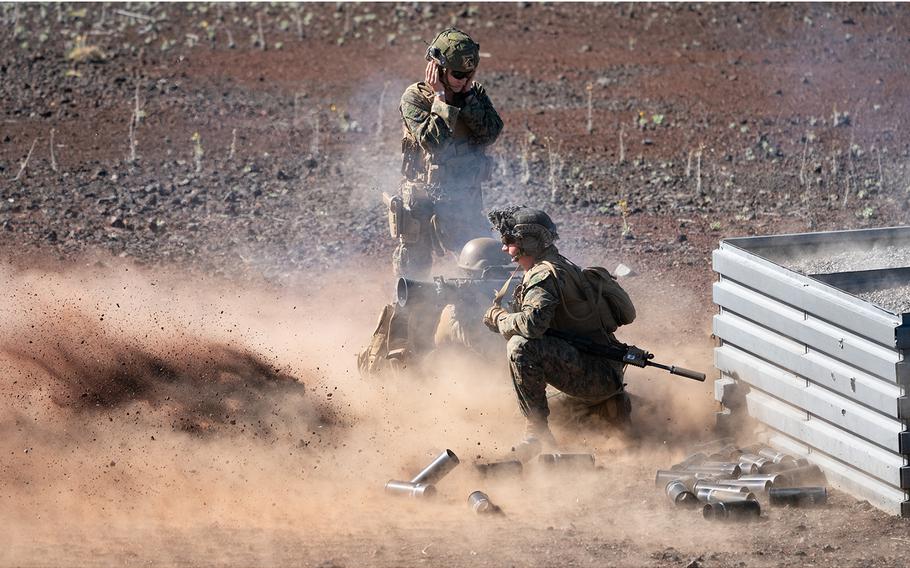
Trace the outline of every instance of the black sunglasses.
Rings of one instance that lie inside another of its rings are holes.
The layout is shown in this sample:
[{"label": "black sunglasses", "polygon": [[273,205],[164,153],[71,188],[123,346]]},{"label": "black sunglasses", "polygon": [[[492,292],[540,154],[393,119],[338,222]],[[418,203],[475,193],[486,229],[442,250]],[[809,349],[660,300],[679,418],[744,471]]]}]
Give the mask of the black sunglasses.
[{"label": "black sunglasses", "polygon": [[453,77],[459,80],[464,79],[465,79],[469,77],[474,73],[472,71],[466,72],[465,72],[453,70],[450,71]]}]

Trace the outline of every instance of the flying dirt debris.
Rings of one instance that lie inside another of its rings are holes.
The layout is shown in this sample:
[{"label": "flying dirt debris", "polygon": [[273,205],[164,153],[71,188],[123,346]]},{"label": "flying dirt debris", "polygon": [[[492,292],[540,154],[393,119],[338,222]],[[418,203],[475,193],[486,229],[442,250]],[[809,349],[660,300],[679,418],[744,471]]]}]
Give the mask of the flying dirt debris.
[{"label": "flying dirt debris", "polygon": [[[904,568],[909,524],[910,491],[907,386],[910,247],[906,238],[855,247],[869,230],[898,236],[910,210],[910,75],[907,71],[910,5],[899,3],[186,3],[48,3],[0,2],[0,291],[0,566],[306,566],[323,568],[441,566],[765,567],[800,564]],[[582,267],[607,267],[635,302],[636,322],[618,331],[621,342],[655,353],[654,361],[706,372],[707,381],[677,380],[658,367],[629,365],[613,386],[629,395],[591,408],[548,391],[533,390],[537,410],[546,396],[556,447],[519,442],[526,433],[504,349],[509,341],[479,324],[499,285],[455,265],[464,239],[491,235],[482,213],[514,204],[545,209],[560,225],[560,252]],[[414,349],[384,345],[380,371],[362,379],[355,361],[385,304],[398,309],[391,258],[410,281],[430,284],[432,315],[407,331]],[[433,499],[384,494],[390,478],[409,484],[446,447],[463,463],[433,484]],[[741,461],[712,448],[681,470],[682,443],[735,434]],[[695,497],[698,482],[746,489],[757,501],[702,503]],[[550,467],[539,454],[595,455],[594,469]],[[462,297],[435,305],[460,279],[481,280],[474,308]],[[812,247],[846,228],[839,250]],[[740,502],[752,524],[727,523]],[[740,477],[717,479],[733,463]]]}]

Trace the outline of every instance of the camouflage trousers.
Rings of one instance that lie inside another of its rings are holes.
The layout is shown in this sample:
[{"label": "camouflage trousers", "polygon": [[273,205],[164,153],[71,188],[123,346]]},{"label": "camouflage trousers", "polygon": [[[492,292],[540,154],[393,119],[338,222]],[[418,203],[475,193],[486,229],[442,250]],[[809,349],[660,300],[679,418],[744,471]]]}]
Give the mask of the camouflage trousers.
[{"label": "camouflage trousers", "polygon": [[460,188],[451,190],[449,195],[433,198],[420,191],[403,191],[402,195],[411,217],[418,227],[416,234],[402,236],[393,254],[392,262],[395,275],[416,279],[427,279],[432,267],[434,251],[441,255],[450,252],[458,255],[463,247],[469,240],[480,237],[490,236],[490,228],[482,210],[482,193],[479,186],[471,188]]},{"label": "camouflage trousers", "polygon": [[514,336],[509,339],[507,349],[511,374],[521,411],[531,422],[546,422],[550,412],[546,390],[548,385],[560,391],[559,403],[575,414],[597,414],[610,422],[621,422],[629,417],[628,399],[623,390],[623,364],[582,352],[564,340],[547,336],[535,339]]}]

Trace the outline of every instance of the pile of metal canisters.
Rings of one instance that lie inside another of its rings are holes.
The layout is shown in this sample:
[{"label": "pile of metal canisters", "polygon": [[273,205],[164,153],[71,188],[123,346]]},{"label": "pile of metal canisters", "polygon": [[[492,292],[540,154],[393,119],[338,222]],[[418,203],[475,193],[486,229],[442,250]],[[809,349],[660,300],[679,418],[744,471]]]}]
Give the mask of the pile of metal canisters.
[{"label": "pile of metal canisters", "polygon": [[699,450],[667,470],[657,470],[654,485],[664,490],[671,503],[676,507],[701,508],[705,519],[749,521],[761,516],[761,502],[774,506],[790,506],[799,507],[823,505],[827,502],[826,480],[822,471],[803,458],[796,458],[764,445],[758,444],[741,448],[722,440],[702,444]]},{"label": "pile of metal canisters", "polygon": [[[409,481],[391,480],[386,483],[385,490],[387,494],[420,499],[431,499],[437,495],[436,484],[461,463],[455,453],[447,449],[438,456],[426,467]],[[594,470],[595,466],[594,456],[590,454],[551,453],[537,455],[538,467],[550,470],[564,471],[569,470]],[[482,477],[489,478],[521,475],[524,468],[523,462],[517,459],[490,463],[474,463],[475,469]],[[476,514],[502,514],[502,509],[491,501],[488,495],[481,491],[473,491],[468,497],[468,505]]]}]

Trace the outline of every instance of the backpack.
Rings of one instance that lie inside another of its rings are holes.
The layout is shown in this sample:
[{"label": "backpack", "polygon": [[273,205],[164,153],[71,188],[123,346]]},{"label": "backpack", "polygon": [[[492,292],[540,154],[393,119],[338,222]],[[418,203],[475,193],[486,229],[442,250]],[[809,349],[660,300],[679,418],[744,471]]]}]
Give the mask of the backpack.
[{"label": "backpack", "polygon": [[[570,303],[577,306],[578,302],[570,302],[561,289],[562,300],[568,317],[579,320],[597,320],[606,332],[613,333],[618,327],[631,323],[636,318],[636,312],[630,297],[609,271],[602,267],[592,267],[582,268],[562,257],[566,262],[568,270],[564,270],[574,282],[583,295],[582,303],[585,314],[572,314],[569,308]],[[544,261],[551,273],[557,278],[556,267],[552,262]]]},{"label": "backpack", "polygon": [[609,271],[602,267],[589,267],[581,270],[583,281],[588,287],[582,286],[589,298],[593,298],[593,310],[597,312],[606,331],[612,333],[620,326],[632,323],[637,315],[630,297]]}]

